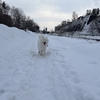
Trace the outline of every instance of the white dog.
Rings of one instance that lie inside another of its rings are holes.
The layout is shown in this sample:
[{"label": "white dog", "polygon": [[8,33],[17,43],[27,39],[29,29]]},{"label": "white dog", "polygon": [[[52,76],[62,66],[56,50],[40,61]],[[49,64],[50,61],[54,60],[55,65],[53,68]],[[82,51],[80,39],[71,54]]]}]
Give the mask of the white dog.
[{"label": "white dog", "polygon": [[37,47],[38,45],[38,52],[39,54],[44,56],[46,51],[46,47],[48,46],[48,42],[49,42],[48,38],[41,34],[41,35],[38,36]]}]

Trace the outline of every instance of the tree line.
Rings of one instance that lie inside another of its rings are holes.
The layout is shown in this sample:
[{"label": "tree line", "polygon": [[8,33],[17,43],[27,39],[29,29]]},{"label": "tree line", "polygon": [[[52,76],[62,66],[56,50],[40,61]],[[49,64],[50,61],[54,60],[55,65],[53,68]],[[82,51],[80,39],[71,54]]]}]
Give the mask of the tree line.
[{"label": "tree line", "polygon": [[13,6],[11,7],[6,3],[4,1],[0,0],[0,24],[4,24],[10,27],[17,27],[18,28],[26,31],[27,30],[31,30],[29,31],[35,32],[39,31],[39,25],[35,22],[34,21],[34,20],[30,18],[30,17],[25,15],[22,9],[18,8]]}]

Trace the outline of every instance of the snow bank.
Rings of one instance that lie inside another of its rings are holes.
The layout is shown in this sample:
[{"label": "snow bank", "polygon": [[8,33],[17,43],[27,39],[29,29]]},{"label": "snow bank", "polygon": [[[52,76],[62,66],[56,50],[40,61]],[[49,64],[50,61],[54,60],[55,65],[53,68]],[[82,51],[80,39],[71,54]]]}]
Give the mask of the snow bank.
[{"label": "snow bank", "polygon": [[10,28],[3,25],[0,25],[0,100],[100,100],[100,71],[100,42],[83,40],[64,37],[60,37],[47,35],[49,39],[49,45],[45,56],[40,56],[39,54],[38,56],[36,43],[38,34],[30,32],[26,32],[19,30],[15,28]]}]

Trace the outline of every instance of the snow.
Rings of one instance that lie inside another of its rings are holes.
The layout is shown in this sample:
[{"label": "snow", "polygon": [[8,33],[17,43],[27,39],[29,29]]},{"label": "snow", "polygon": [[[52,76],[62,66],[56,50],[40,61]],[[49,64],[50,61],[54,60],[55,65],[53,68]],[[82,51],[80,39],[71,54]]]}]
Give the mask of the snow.
[{"label": "snow", "polygon": [[30,32],[25,32],[16,28],[10,28],[6,26],[2,25],[0,25],[0,100],[100,100],[100,42],[89,40],[78,39],[65,37],[46,35],[48,37],[49,41],[49,45],[45,56],[40,56],[37,52],[37,38],[39,34]]}]

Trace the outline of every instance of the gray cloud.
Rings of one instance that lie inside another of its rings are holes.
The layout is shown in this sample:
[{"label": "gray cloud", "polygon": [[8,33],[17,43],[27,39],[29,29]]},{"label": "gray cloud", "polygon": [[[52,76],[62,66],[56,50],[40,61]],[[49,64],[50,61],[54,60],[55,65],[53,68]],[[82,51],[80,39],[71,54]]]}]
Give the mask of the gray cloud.
[{"label": "gray cloud", "polygon": [[15,0],[6,0],[6,1],[10,6],[14,5],[13,6],[20,8],[24,11],[26,15],[28,15],[36,21],[41,27],[42,29],[45,26],[49,27],[49,29],[60,23],[60,22],[64,20],[71,19],[72,12],[75,11],[79,14],[77,15],[81,15],[85,14],[85,13],[87,9],[91,9],[91,10],[95,7],[99,7],[100,5],[100,0],[19,0],[21,1]]},{"label": "gray cloud", "polygon": [[100,7],[100,0],[93,0],[95,7],[98,8]]}]

